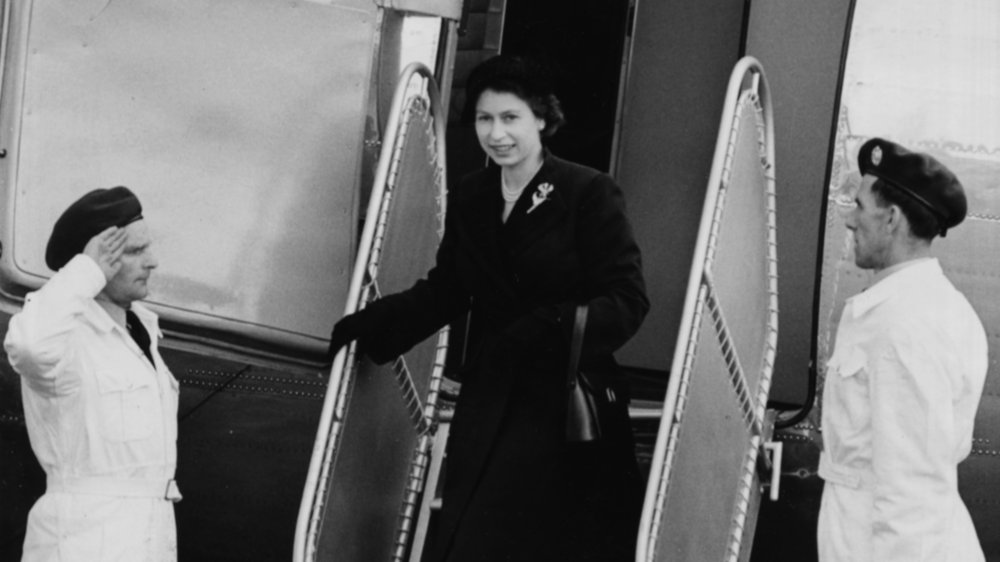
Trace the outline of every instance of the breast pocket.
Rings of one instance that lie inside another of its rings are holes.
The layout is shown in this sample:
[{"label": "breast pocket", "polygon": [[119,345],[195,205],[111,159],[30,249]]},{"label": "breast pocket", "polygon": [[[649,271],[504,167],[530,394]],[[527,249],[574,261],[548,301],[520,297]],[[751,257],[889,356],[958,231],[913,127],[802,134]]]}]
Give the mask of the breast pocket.
[{"label": "breast pocket", "polygon": [[112,441],[129,441],[147,438],[153,433],[153,421],[157,414],[156,390],[149,378],[122,371],[105,371],[97,373],[97,378],[101,401],[101,427],[104,437]]},{"label": "breast pocket", "polygon": [[863,371],[866,364],[866,360],[864,354],[861,350],[855,348],[836,353],[831,358],[828,363],[828,375],[835,374],[842,378],[846,378],[855,376]]},{"label": "breast pocket", "polygon": [[854,348],[836,352],[828,363],[827,376],[828,382],[826,386],[829,422],[850,434],[863,429],[870,423],[870,401],[868,385],[867,358],[861,349]]}]

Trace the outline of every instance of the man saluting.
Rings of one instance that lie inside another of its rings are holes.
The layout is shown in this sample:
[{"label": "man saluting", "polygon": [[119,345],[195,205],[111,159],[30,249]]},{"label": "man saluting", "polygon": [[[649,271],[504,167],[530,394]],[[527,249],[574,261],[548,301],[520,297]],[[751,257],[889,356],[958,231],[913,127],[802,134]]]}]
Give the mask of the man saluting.
[{"label": "man saluting", "polygon": [[148,295],[147,280],[158,264],[152,254],[150,235],[137,197],[125,186],[91,191],[72,204],[56,222],[45,252],[46,264],[57,273],[38,291],[28,294],[22,311],[12,317],[5,345],[12,366],[22,378],[22,396],[31,446],[47,476],[46,491],[30,511],[22,558],[26,561],[175,561],[177,556],[173,503],[181,498],[175,483],[178,385],[158,353],[159,330],[156,315],[137,302]]},{"label": "man saluting", "polygon": [[962,186],[952,172],[928,155],[911,152],[894,143],[875,138],[862,145],[857,159],[864,177],[846,226],[853,232],[856,265],[876,272],[873,285],[846,302],[838,329],[835,349],[829,361],[823,400],[822,426],[824,446],[818,474],[825,480],[818,530],[820,562],[976,562],[984,559],[971,518],[957,490],[957,464],[970,454],[974,421],[987,371],[987,340],[982,324],[964,296],[951,284],[930,252],[931,239],[958,225],[966,215],[967,204]]}]

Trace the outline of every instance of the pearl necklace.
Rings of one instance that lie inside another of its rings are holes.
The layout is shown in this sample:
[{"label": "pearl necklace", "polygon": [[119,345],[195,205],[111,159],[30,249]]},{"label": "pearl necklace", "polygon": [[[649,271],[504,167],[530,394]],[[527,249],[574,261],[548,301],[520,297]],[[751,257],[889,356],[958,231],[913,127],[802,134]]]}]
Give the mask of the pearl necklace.
[{"label": "pearl necklace", "polygon": [[506,180],[501,176],[501,181],[502,195],[505,202],[509,203],[513,203],[517,201],[527,184],[522,185],[520,188],[512,189],[508,186]]},{"label": "pearl necklace", "polygon": [[502,170],[501,173],[501,183],[502,195],[505,202],[509,203],[513,203],[517,201],[524,189],[532,180],[544,162],[543,159],[530,174],[528,181],[516,188],[510,188],[507,183]]}]

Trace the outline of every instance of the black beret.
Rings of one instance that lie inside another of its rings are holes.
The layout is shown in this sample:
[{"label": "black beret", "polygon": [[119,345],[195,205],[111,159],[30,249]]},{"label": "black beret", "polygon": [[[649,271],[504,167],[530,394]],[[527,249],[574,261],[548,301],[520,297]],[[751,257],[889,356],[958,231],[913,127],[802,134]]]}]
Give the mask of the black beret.
[{"label": "black beret", "polygon": [[89,192],[68,207],[56,222],[46,248],[45,259],[47,266],[55,271],[61,268],[76,255],[82,252],[91,238],[112,226],[123,227],[142,218],[142,208],[136,196],[127,187],[119,186],[108,189],[99,188]]},{"label": "black beret", "polygon": [[967,202],[964,190],[957,177],[945,166],[929,155],[910,151],[893,142],[878,138],[872,138],[863,144],[858,154],[858,162],[861,173],[874,175],[886,182],[928,209],[938,218],[941,224],[941,234],[962,222],[967,214]]}]

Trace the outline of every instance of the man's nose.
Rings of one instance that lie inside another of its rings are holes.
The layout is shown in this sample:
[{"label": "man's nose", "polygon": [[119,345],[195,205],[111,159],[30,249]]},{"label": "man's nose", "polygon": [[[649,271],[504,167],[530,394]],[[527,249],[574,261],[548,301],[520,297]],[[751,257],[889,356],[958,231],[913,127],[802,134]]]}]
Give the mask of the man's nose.
[{"label": "man's nose", "polygon": [[848,213],[845,221],[845,225],[848,230],[854,231],[857,227],[857,220],[856,218],[857,210],[855,209]]}]

